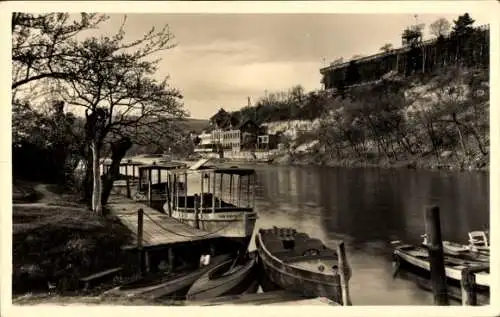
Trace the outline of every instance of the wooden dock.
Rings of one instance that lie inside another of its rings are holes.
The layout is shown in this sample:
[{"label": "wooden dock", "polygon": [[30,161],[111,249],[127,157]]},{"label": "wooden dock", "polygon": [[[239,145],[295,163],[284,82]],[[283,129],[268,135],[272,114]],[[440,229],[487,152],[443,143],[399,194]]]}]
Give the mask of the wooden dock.
[{"label": "wooden dock", "polygon": [[143,209],[142,247],[146,248],[166,246],[172,246],[189,242],[220,238],[221,236],[215,233],[210,233],[199,229],[193,228],[146,205],[122,196],[111,197],[106,207],[110,210],[111,215],[115,217],[132,232],[134,233],[134,241],[130,246],[126,246],[125,249],[132,249],[137,247],[137,233],[139,232],[138,223],[138,210]]}]

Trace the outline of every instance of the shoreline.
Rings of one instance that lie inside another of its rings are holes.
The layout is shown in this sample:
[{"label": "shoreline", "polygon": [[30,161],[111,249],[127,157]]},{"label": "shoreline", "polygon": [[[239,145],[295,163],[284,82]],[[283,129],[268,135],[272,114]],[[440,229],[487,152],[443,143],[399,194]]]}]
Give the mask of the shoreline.
[{"label": "shoreline", "polygon": [[[371,161],[352,158],[348,158],[343,160],[320,159],[311,154],[291,155],[285,154],[270,160],[250,160],[226,158],[219,158],[211,159],[217,164],[241,164],[256,165],[279,166],[318,166],[342,168],[369,168],[392,169],[402,169],[424,171],[438,171],[461,172],[476,172],[489,173],[489,159],[484,163],[485,158],[479,163],[474,163],[466,164],[462,162],[446,159],[442,159],[438,161],[434,158],[418,158],[394,161],[389,161],[381,158],[378,162],[374,160]],[[183,162],[191,162],[191,160],[183,160]]]}]

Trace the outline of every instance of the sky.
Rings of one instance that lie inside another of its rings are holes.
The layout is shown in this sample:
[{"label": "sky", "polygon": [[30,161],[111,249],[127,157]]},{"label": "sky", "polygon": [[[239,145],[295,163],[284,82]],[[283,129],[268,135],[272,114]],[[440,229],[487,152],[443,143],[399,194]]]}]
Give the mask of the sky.
[{"label": "sky", "polygon": [[[170,76],[169,84],[182,92],[184,105],[193,119],[209,119],[220,107],[231,112],[247,105],[249,96],[252,104],[268,92],[285,91],[296,85],[302,85],[306,91],[321,89],[319,69],[341,56],[345,61],[356,55],[368,55],[376,53],[386,42],[398,47],[401,42],[400,34],[406,26],[417,23],[426,23],[425,38],[430,37],[428,25],[442,16],[452,22],[458,14],[408,14],[218,14],[211,13],[191,14],[182,13],[168,14],[147,14],[127,13],[126,39],[138,39],[153,26],[159,29],[167,23],[174,35],[177,46],[158,55],[162,60],[159,66],[158,77]],[[111,35],[117,31],[123,20],[124,14],[110,14],[110,19],[102,24],[98,30],[90,35]],[[475,14],[469,11],[477,26],[488,23],[488,17],[483,13]]]}]

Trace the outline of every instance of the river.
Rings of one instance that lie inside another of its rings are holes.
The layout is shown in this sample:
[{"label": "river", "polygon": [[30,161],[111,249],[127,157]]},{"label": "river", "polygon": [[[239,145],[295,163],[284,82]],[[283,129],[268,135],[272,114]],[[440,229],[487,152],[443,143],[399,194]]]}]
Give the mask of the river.
[{"label": "river", "polygon": [[[259,215],[254,233],[260,228],[268,228],[274,226],[289,226],[322,240],[327,245],[334,248],[339,238],[345,242],[349,261],[353,274],[349,284],[352,301],[354,305],[433,305],[432,294],[418,288],[414,282],[392,277],[391,252],[390,241],[398,239],[413,243],[420,243],[425,229],[423,214],[425,206],[433,204],[440,207],[442,234],[444,240],[467,243],[467,232],[474,230],[489,230],[489,174],[481,172],[460,172],[395,169],[360,168],[340,168],[316,166],[298,166],[252,165],[257,171],[256,209]],[[147,163],[157,160],[136,157],[132,158]],[[255,248],[254,238],[249,249]]]},{"label": "river", "polygon": [[[328,246],[334,247],[339,238],[345,241],[349,260],[353,273],[350,283],[350,293],[354,305],[433,305],[431,293],[420,290],[414,282],[392,277],[390,240],[398,239],[418,243],[425,230],[423,212],[426,205],[434,204],[440,207],[443,239],[466,243],[468,231],[489,229],[489,174],[468,172],[458,173],[396,169],[352,169],[311,166],[304,167],[274,166],[256,167],[258,174],[258,184],[256,208],[259,213],[256,229],[277,226],[290,226],[323,240]],[[254,247],[253,238],[250,247]]]}]

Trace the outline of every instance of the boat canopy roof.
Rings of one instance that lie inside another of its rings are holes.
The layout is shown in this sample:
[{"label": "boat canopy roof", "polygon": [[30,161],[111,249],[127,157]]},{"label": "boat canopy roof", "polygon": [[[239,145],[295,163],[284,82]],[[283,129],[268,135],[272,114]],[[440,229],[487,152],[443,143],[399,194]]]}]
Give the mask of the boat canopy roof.
[{"label": "boat canopy roof", "polygon": [[195,170],[187,169],[179,169],[171,171],[171,173],[180,174],[201,174],[208,173],[223,174],[243,176],[247,176],[255,174],[255,170],[250,168],[241,168],[235,167],[223,168],[209,167],[200,168]]},{"label": "boat canopy roof", "polygon": [[[143,163],[138,161],[134,161],[134,160],[129,159],[127,160],[122,160],[119,165],[122,166],[140,166],[145,164]],[[107,158],[102,161],[102,164],[106,166],[110,166],[112,164],[112,160],[108,158]]]},{"label": "boat canopy roof", "polygon": [[177,162],[161,162],[158,164],[148,164],[140,165],[138,168],[142,170],[146,169],[153,170],[169,170],[174,169],[185,168],[187,165],[185,163]]},{"label": "boat canopy roof", "polygon": [[213,169],[214,173],[225,174],[230,174],[242,176],[250,175],[255,174],[255,170],[254,169],[246,168],[216,168],[218,169]]}]

